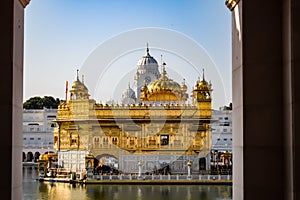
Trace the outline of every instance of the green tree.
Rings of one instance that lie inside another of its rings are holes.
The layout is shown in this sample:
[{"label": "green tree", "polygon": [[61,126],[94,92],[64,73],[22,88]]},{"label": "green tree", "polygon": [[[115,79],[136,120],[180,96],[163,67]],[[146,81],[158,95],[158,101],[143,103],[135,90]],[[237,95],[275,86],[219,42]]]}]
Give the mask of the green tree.
[{"label": "green tree", "polygon": [[59,98],[54,99],[52,96],[44,96],[43,98],[36,96],[31,98],[25,102],[23,104],[23,108],[26,109],[43,109],[44,107],[47,108],[51,108],[56,109],[61,101]]}]

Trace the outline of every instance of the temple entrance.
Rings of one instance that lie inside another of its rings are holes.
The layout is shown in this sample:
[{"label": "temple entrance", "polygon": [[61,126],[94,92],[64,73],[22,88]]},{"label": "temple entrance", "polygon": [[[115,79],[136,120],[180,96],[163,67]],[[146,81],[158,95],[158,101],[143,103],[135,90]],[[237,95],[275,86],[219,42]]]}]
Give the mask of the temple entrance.
[{"label": "temple entrance", "polygon": [[169,163],[165,162],[164,162],[160,164],[160,169],[157,170],[156,173],[164,175],[171,174],[171,171]]},{"label": "temple entrance", "polygon": [[199,171],[201,172],[206,170],[206,159],[204,158],[200,158],[199,161]]},{"label": "temple entrance", "polygon": [[97,156],[96,155],[94,163],[95,167],[95,171],[100,174],[117,174],[118,172],[119,163],[117,158],[115,156],[108,154],[102,154]]}]

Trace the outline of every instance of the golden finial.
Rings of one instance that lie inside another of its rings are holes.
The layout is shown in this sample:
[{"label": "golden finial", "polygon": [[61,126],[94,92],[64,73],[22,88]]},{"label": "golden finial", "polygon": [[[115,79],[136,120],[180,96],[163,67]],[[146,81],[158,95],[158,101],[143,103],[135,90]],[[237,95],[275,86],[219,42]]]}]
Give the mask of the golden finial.
[{"label": "golden finial", "polygon": [[166,76],[166,72],[165,68],[166,64],[164,61],[162,64],[162,77],[165,77]]},{"label": "golden finial", "polygon": [[202,78],[204,82],[205,81],[204,72],[204,68],[202,69],[203,73],[203,74]]}]

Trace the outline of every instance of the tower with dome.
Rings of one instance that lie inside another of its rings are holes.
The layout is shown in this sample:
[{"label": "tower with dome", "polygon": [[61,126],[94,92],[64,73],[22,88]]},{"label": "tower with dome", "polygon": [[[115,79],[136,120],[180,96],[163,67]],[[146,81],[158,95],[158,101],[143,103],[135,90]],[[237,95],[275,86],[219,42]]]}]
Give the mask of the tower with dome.
[{"label": "tower with dome", "polygon": [[155,80],[159,79],[160,75],[158,62],[150,54],[148,45],[147,43],[146,54],[147,55],[142,56],[137,63],[137,70],[134,77],[134,84],[136,87],[136,91],[135,91],[131,88],[129,83],[127,90],[122,94],[121,100],[122,104],[126,104],[129,102],[133,103],[137,103],[141,102],[140,97],[141,90],[144,85],[144,84],[148,84]]},{"label": "tower with dome", "polygon": [[149,50],[148,44],[147,43],[146,54],[145,56],[144,56],[138,61],[137,66],[137,71],[134,78],[135,83],[137,87],[137,97],[139,97],[141,92],[141,88],[145,85],[143,84],[148,84],[155,80],[157,80],[160,76],[159,67],[158,63],[155,58],[154,58],[150,55]]}]

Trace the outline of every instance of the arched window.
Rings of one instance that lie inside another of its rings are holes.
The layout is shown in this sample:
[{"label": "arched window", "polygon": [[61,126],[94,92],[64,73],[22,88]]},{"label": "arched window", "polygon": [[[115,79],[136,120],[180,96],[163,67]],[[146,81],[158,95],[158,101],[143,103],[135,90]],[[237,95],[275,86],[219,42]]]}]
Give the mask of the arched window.
[{"label": "arched window", "polygon": [[95,137],[94,139],[94,143],[99,143],[99,137]]},{"label": "arched window", "polygon": [[116,145],[117,145],[117,140],[118,142],[117,138],[113,138],[112,141],[113,144]]}]

